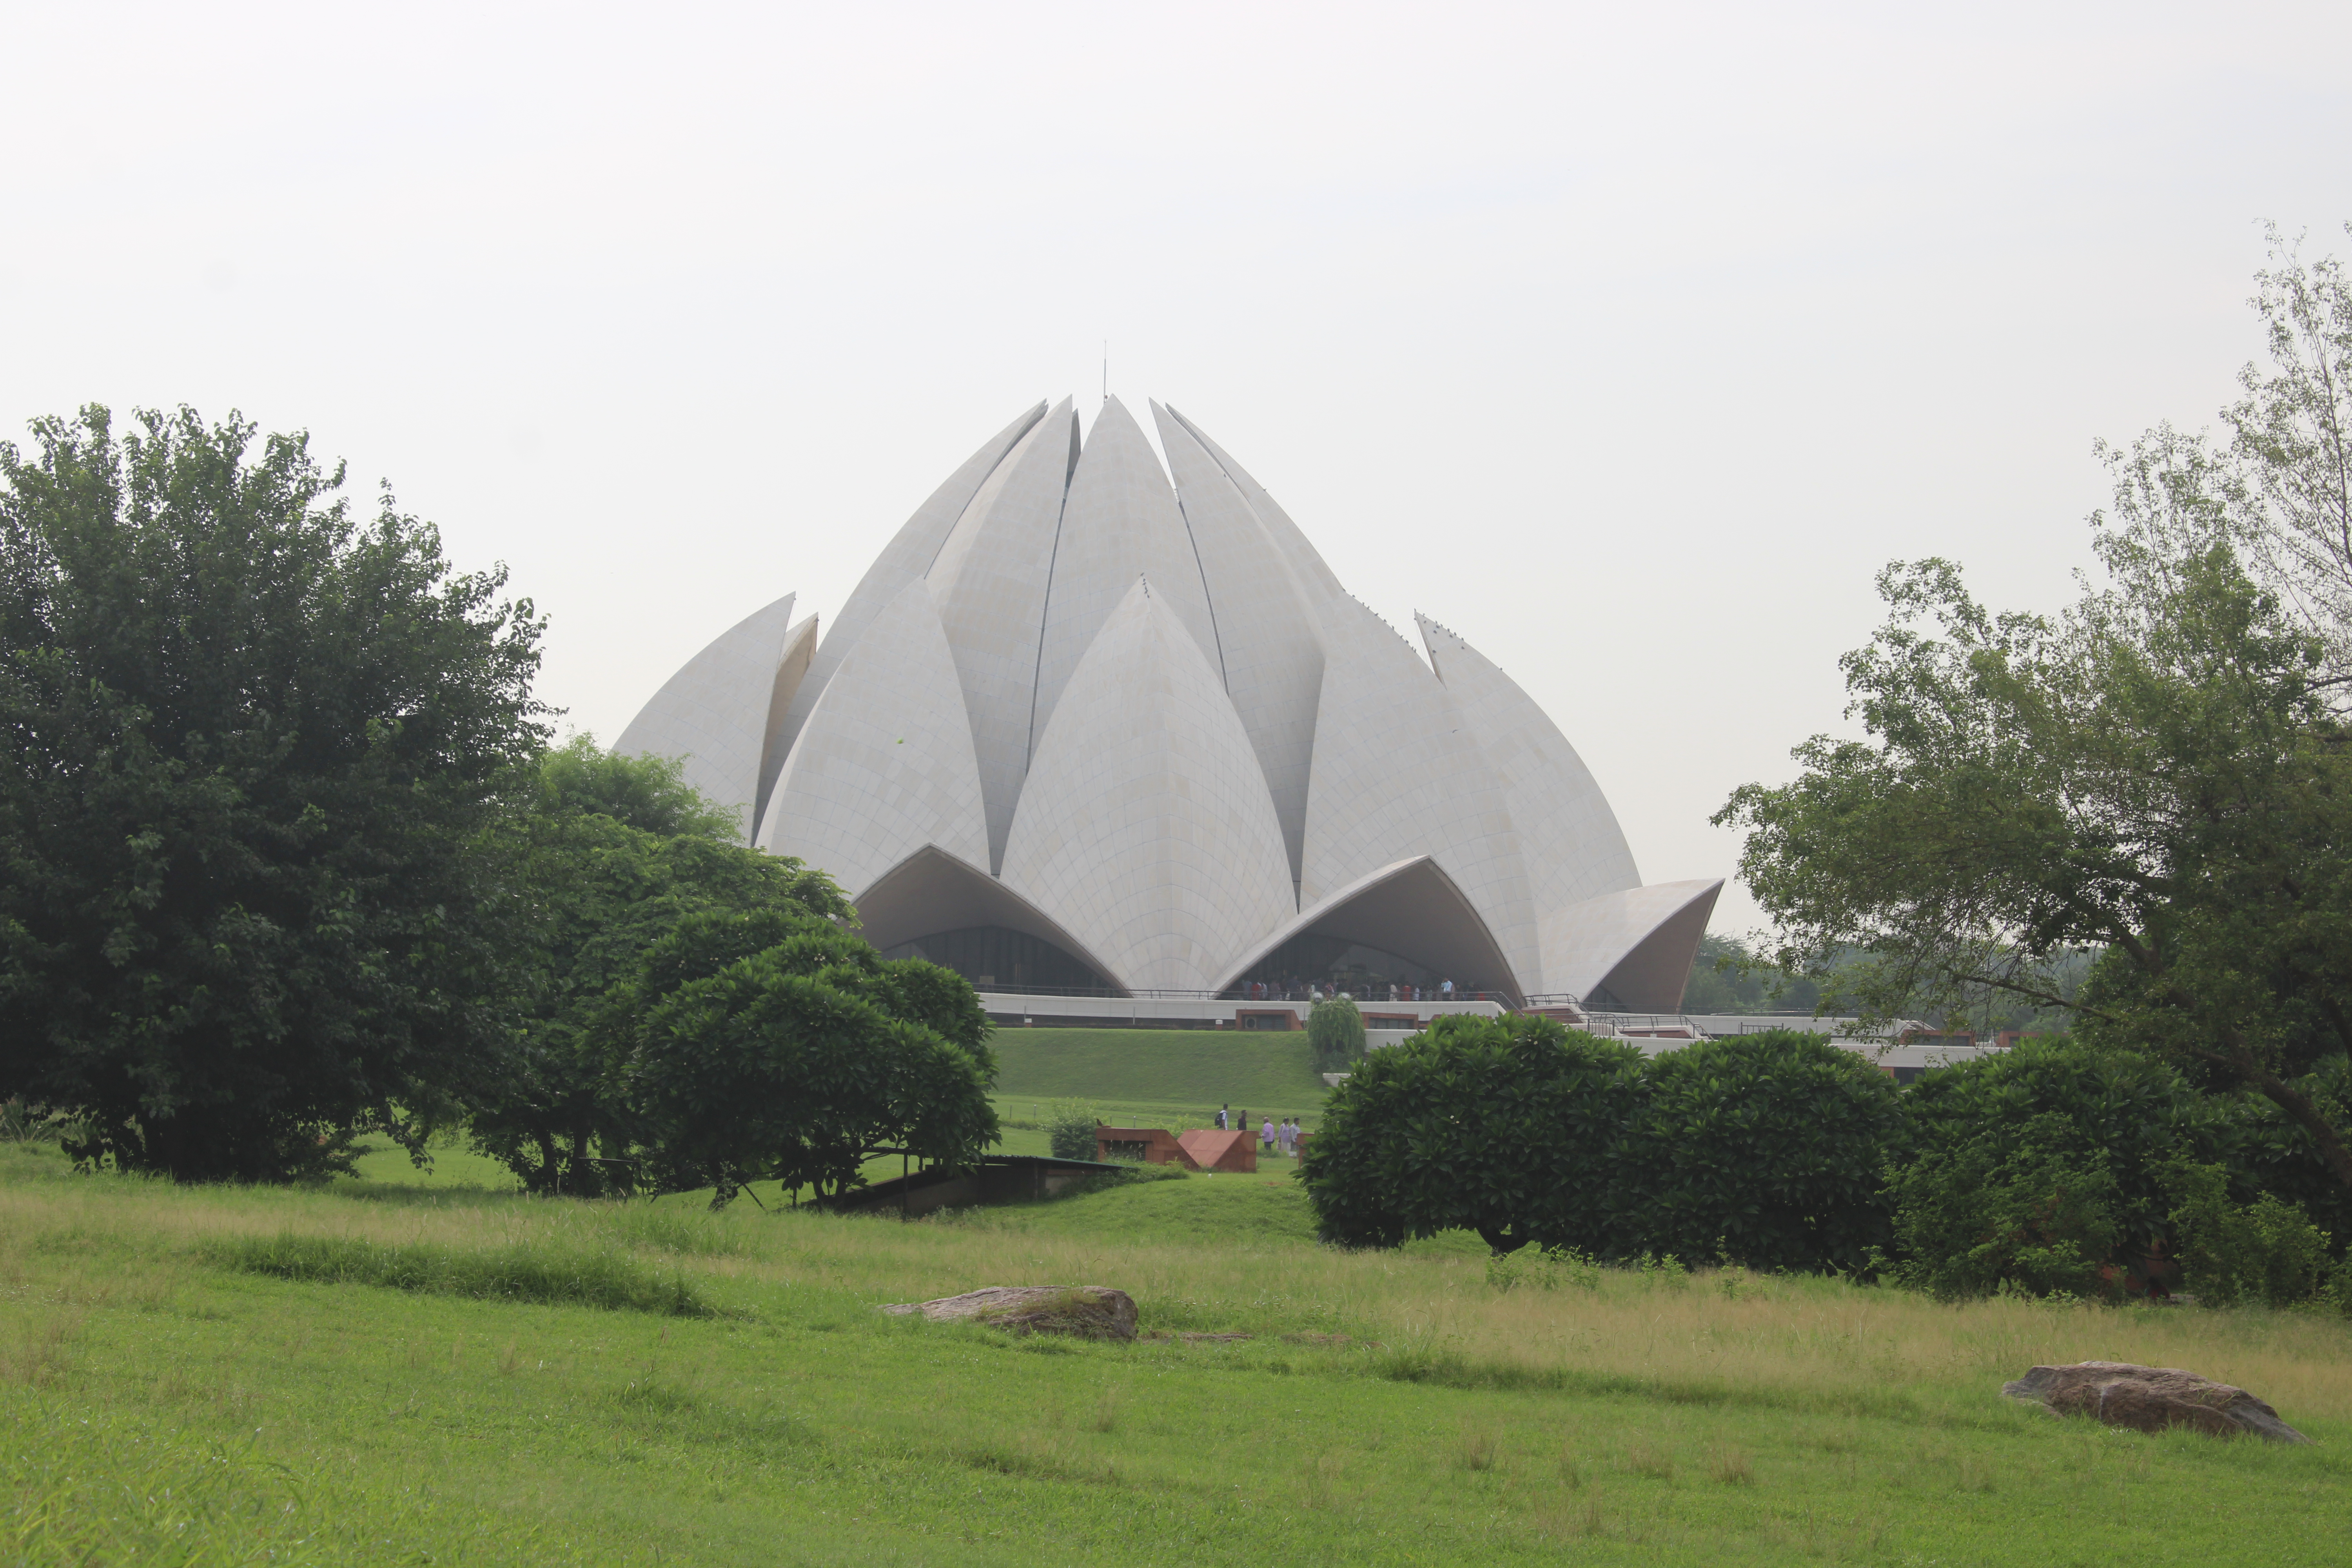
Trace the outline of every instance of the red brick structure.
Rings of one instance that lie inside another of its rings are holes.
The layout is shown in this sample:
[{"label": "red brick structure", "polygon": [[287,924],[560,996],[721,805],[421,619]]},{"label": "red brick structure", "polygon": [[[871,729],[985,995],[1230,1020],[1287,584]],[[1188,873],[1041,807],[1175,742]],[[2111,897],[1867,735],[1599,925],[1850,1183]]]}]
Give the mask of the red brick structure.
[{"label": "red brick structure", "polygon": [[1257,1167],[1257,1134],[1251,1131],[1223,1131],[1197,1130],[1183,1132],[1177,1141],[1196,1169],[1222,1173],[1254,1173]]},{"label": "red brick structure", "polygon": [[1106,1162],[1122,1160],[1153,1163],[1180,1163],[1189,1170],[1201,1169],[1175,1136],[1162,1129],[1117,1128],[1098,1125],[1097,1132],[1097,1160]]}]

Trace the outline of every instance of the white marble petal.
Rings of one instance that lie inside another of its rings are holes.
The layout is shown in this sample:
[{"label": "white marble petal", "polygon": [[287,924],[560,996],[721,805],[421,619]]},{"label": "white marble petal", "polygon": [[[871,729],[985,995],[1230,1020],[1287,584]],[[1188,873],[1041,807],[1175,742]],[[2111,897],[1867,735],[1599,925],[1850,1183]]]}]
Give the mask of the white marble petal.
[{"label": "white marble petal", "polygon": [[1071,480],[1054,556],[1051,586],[1045,610],[1030,749],[1049,722],[1055,701],[1103,623],[1140,577],[1151,582],[1154,596],[1178,616],[1199,646],[1217,662],[1218,639],[1198,559],[1166,474],[1131,416],[1115,397],[1107,400],[1087,437]]},{"label": "white marble petal", "polygon": [[795,597],[789,593],[724,631],[672,676],[634,718],[614,746],[616,752],[682,759],[685,781],[716,803],[739,812],[746,842],[756,825],[763,759],[793,611]]},{"label": "white marble petal", "polygon": [[1548,926],[1545,962],[1546,984],[1554,994],[1575,994],[1590,1007],[1613,1005],[1630,1011],[1667,1014],[1678,1012],[1696,951],[1723,884],[1721,879],[1698,879],[1639,887],[1604,894],[1571,907]]},{"label": "white marble petal", "polygon": [[1302,875],[1307,798],[1325,661],[1324,646],[1293,569],[1235,482],[1185,426],[1157,403],[1152,405],[1216,622],[1227,689],[1262,766],[1284,833],[1290,873],[1295,883]]},{"label": "white marble petal", "polygon": [[1026,774],[1045,606],[1067,483],[1077,457],[1078,428],[1066,398],[1029,431],[982,484],[926,575],[958,668],[980,770],[989,832],[990,855],[982,863],[996,872]]},{"label": "white marble petal", "polygon": [[1326,663],[1308,803],[1301,907],[1310,905],[1355,878],[1390,862],[1424,854],[1433,858],[1472,900],[1512,964],[1518,988],[1527,990],[1526,976],[1539,973],[1532,899],[1517,835],[1502,791],[1451,696],[1402,637],[1360,604],[1349,600],[1325,618]]},{"label": "white marble petal", "polygon": [[760,847],[829,871],[853,899],[861,896],[888,870],[928,844],[974,865],[985,862],[987,840],[980,777],[956,668],[926,584],[909,582],[874,619],[813,710],[784,766],[762,828]]},{"label": "white marble petal", "polygon": [[808,673],[781,722],[773,757],[784,756],[832,676],[882,608],[908,583],[923,577],[975,493],[1017,441],[1039,422],[1047,405],[1041,400],[976,450],[910,517],[876,559],[839,612],[813,657]]},{"label": "white marble petal", "polygon": [[1295,912],[1279,827],[1251,745],[1208,660],[1177,615],[1139,582],[1107,621],[1066,688],[1039,745],[1004,856],[1003,879],[1058,921],[1130,987],[1198,989],[1213,985],[1234,959]]},{"label": "white marble petal", "polygon": [[1171,407],[1166,413],[1192,437],[1237,488],[1291,566],[1309,602],[1318,609],[1349,597],[1337,577],[1304,533],[1263,487],[1192,421]]},{"label": "white marble petal", "polygon": [[[1578,753],[1539,707],[1511,679],[1456,634],[1424,616],[1416,617],[1433,664],[1498,781],[1517,834],[1533,896],[1538,951],[1549,954],[1554,945],[1548,933],[1565,918],[1565,911],[1586,900],[1638,886],[1641,880],[1629,847],[1608,802]],[[1523,977],[1531,991],[1573,990],[1533,974]]]}]

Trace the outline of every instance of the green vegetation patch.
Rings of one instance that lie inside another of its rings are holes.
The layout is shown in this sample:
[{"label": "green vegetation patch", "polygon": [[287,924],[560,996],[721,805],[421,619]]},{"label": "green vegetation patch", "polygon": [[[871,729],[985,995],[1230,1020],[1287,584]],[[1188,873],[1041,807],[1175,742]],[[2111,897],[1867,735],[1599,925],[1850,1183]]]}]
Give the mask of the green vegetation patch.
[{"label": "green vegetation patch", "polygon": [[1083,1098],[1108,1105],[1135,1102],[1195,1106],[1203,1121],[1223,1104],[1276,1115],[1318,1108],[1328,1090],[1315,1068],[1306,1031],[1265,1032],[1141,1028],[1012,1028],[998,1029],[989,1039],[1000,1068],[995,1092],[1002,1100]]},{"label": "green vegetation patch", "polygon": [[315,1283],[372,1285],[407,1291],[545,1305],[571,1305],[688,1317],[712,1316],[716,1311],[680,1271],[660,1272],[622,1252],[522,1244],[493,1248],[462,1248],[426,1244],[383,1244],[352,1238],[285,1233],[270,1237],[239,1237],[209,1243],[201,1250],[208,1262],[236,1270]]}]

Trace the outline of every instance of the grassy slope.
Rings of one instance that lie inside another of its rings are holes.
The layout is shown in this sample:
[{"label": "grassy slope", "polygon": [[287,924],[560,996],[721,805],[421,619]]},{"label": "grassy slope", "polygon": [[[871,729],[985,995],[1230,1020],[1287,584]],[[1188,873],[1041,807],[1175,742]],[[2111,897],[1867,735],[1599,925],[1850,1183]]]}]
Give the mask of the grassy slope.
[{"label": "grassy slope", "polygon": [[[56,1157],[0,1151],[0,1560],[640,1563],[1069,1563],[1170,1554],[1198,1562],[1929,1563],[2103,1563],[2138,1529],[2169,1559],[2294,1563],[2335,1561],[2352,1462],[2352,1329],[2274,1314],[1936,1305],[1832,1282],[1606,1278],[1592,1290],[1494,1292],[1475,1257],[1331,1254],[1308,1243],[1297,1192],[1286,1180],[1192,1177],[937,1224],[546,1202],[374,1184],[315,1193],[173,1189],[64,1173]],[[604,1247],[690,1279],[738,1315],[700,1320],[439,1297],[232,1274],[204,1260],[219,1237],[287,1232],[459,1248]],[[1998,1384],[2030,1363],[2099,1356],[2189,1366],[2254,1387],[2321,1442],[2315,1449],[2112,1433],[2003,1403]],[[878,1317],[871,1306],[995,1283],[1087,1280],[1132,1289],[1150,1330],[1251,1331],[1246,1344],[1066,1344]]]},{"label": "grassy slope", "polygon": [[[1156,1126],[1177,1130],[1211,1125],[1220,1104],[1253,1117],[1297,1115],[1311,1130],[1328,1089],[1313,1068],[1304,1032],[1264,1033],[1146,1029],[1000,1029],[991,1039],[1002,1068],[994,1100],[1003,1119],[1017,1121],[1037,1121],[1046,1102],[1059,1098],[1092,1100],[1102,1117],[1116,1125]],[[1007,1153],[1047,1152],[1044,1136],[1011,1130],[1003,1148]]]}]

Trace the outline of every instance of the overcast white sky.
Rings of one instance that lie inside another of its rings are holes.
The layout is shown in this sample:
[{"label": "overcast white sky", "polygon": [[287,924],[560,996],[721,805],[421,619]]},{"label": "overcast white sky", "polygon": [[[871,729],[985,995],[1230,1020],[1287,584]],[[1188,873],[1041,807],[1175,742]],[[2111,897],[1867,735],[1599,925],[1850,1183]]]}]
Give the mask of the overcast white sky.
[{"label": "overcast white sky", "polygon": [[[787,589],[829,616],[892,530],[970,450],[1033,400],[1075,393],[1091,418],[1107,338],[1113,391],[1183,408],[1278,496],[1349,587],[1402,629],[1417,608],[1456,628],[1530,690],[1593,765],[1651,881],[1730,873],[1738,844],[1705,820],[1739,782],[1788,777],[1790,746],[1842,721],[1836,658],[1877,622],[1872,574],[1890,558],[1952,555],[1998,605],[2053,608],[2087,556],[2083,519],[2105,494],[2091,440],[2210,419],[2260,342],[2245,304],[2267,217],[2341,253],[2352,208],[2352,5],[37,5],[8,0],[0,15],[0,427],[89,402],[235,410],[349,460],[361,499],[385,477],[468,568],[499,561],[553,619],[541,694],[609,741],[675,667],[729,623]],[[1735,886],[1715,928],[1751,927],[1755,908]]]}]

